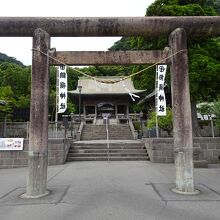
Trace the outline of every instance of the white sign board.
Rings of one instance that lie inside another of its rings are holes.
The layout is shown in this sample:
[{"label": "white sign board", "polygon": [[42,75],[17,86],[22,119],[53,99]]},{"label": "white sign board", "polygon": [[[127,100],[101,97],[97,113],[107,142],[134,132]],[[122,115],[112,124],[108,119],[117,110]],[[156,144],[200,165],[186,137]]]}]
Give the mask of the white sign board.
[{"label": "white sign board", "polygon": [[156,111],[158,116],[166,116],[166,101],[164,89],[165,76],[166,74],[167,65],[157,65],[156,69],[157,73],[157,98],[156,103],[157,101]]},{"label": "white sign board", "polygon": [[59,73],[58,80],[58,97],[59,95],[58,100],[58,113],[64,113],[66,111],[67,107],[67,79],[66,66],[63,65],[59,67],[58,75]]},{"label": "white sign board", "polygon": [[19,150],[23,150],[23,138],[0,138],[0,151],[7,151],[5,150],[10,151]]}]

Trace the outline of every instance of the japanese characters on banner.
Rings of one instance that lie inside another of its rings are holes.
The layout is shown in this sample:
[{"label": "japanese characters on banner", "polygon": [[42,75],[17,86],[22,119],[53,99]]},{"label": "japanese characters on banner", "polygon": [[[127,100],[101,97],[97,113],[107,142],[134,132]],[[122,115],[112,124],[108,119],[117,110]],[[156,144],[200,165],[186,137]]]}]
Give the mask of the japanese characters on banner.
[{"label": "japanese characters on banner", "polygon": [[58,112],[56,113],[64,113],[66,111],[67,105],[67,79],[66,66],[62,65],[59,68],[58,75],[59,73],[58,80]]},{"label": "japanese characters on banner", "polygon": [[23,138],[0,138],[0,151],[11,150],[23,150]]},{"label": "japanese characters on banner", "polygon": [[166,116],[166,102],[164,88],[165,77],[166,73],[167,65],[157,65],[156,69],[157,73],[157,94],[156,107],[156,111],[158,116]]}]

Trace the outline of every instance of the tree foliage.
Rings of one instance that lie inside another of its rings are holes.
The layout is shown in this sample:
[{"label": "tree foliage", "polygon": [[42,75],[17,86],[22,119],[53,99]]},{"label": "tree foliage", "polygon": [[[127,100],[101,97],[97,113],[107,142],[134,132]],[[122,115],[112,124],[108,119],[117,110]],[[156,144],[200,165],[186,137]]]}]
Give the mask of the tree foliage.
[{"label": "tree foliage", "polygon": [[[19,110],[25,110],[30,108],[31,79],[31,66],[25,66],[20,64],[21,62],[11,58],[4,54],[4,61],[6,62],[1,62],[1,55],[0,58],[0,100],[6,101],[6,105],[0,105],[0,111],[7,112],[9,118],[13,119],[13,113],[14,109]],[[53,120],[54,119],[56,104],[56,80],[57,70],[55,67],[51,67],[49,77],[49,114]],[[76,88],[77,83],[78,79],[78,76],[71,67],[67,67],[68,79],[68,90],[72,90]],[[75,107],[71,100],[68,98],[68,108],[66,112],[67,114],[75,111]]]},{"label": "tree foliage", "polygon": [[172,109],[168,107],[167,109],[167,113],[166,116],[161,117],[161,116],[156,116],[156,112],[155,111],[151,112],[150,117],[147,122],[147,126],[150,130],[151,129],[156,127],[156,117],[157,117],[158,123],[159,128],[160,128],[165,131],[167,131],[168,135],[170,135],[173,128],[172,111]]},{"label": "tree foliage", "polygon": [[[220,71],[220,38],[210,38],[201,36],[196,38],[188,36],[188,39],[190,84],[191,98],[196,101],[207,101],[215,99],[219,94],[220,74],[218,74]],[[219,1],[213,0],[157,0],[147,8],[146,15],[149,16],[210,16],[217,15],[220,8],[220,4]],[[168,45],[168,37],[161,36],[153,39],[140,37],[130,37],[123,38],[112,46],[109,50],[118,50],[122,49],[131,50],[148,50],[162,49]],[[140,75],[135,76],[133,80],[137,88],[146,89],[149,93],[154,89],[155,69],[153,68],[144,72]],[[147,66],[137,66],[132,70],[135,72]],[[167,84],[170,85],[169,78],[169,74],[167,74]]]},{"label": "tree foliage", "polygon": [[209,119],[214,118],[215,124],[219,129],[220,127],[220,98],[218,98],[218,99],[212,102],[208,102],[200,103],[198,106],[198,112],[202,115],[207,115]]},{"label": "tree foliage", "polygon": [[16,59],[17,58],[7,56],[6,54],[0,53],[0,63],[8,62],[9,63],[13,63],[21,66],[24,67],[24,64]]},{"label": "tree foliage", "polygon": [[27,108],[29,107],[30,99],[30,68],[28,67],[23,67],[22,65],[18,65],[17,62],[13,63],[4,62],[0,64],[0,100],[2,100],[6,101],[6,105],[0,107],[0,110],[8,112],[10,115],[13,113],[13,109],[14,107],[23,108]]},{"label": "tree foliage", "polygon": [[215,123],[220,130],[220,99],[216,100],[218,101],[213,102],[212,109],[211,110],[213,114],[214,114],[216,118]]}]

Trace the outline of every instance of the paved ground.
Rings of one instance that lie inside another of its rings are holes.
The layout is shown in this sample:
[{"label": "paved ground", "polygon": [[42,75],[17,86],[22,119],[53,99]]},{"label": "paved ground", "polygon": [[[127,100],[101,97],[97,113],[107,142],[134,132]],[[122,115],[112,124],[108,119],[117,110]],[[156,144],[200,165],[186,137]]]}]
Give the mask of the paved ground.
[{"label": "paved ground", "polygon": [[7,169],[0,170],[0,220],[13,220],[17,219],[28,220],[111,220],[149,220],[153,219],[182,220],[215,220],[220,219],[220,167],[213,167],[206,169],[195,169],[195,180],[197,188],[201,190],[201,194],[196,196],[185,196],[173,194],[170,190],[173,186],[175,175],[174,164],[153,164],[150,162],[76,162],[58,166],[51,166],[48,170],[48,188],[52,193],[45,198],[34,200],[20,199],[19,195],[25,192],[27,168]]}]

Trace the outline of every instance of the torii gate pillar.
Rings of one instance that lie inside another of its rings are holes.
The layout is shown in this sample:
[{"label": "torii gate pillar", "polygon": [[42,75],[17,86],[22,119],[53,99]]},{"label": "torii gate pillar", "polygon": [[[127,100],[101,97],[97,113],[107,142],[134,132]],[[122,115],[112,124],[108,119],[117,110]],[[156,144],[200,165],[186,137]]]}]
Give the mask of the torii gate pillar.
[{"label": "torii gate pillar", "polygon": [[33,40],[32,72],[31,95],[30,117],[30,121],[29,152],[28,171],[27,182],[27,191],[24,197],[31,198],[38,198],[44,196],[48,194],[47,187],[47,176],[48,154],[48,104],[49,82],[49,58],[40,52],[41,51],[47,54],[50,47],[50,35],[42,29],[36,29],[34,33]]},{"label": "torii gate pillar", "polygon": [[193,145],[192,130],[191,107],[190,99],[189,80],[188,66],[187,45],[187,39],[186,35],[185,30],[181,28],[177,28],[170,34],[169,41],[171,52],[174,55],[171,59],[171,85],[172,95],[173,117],[173,125],[174,147],[175,162],[176,174],[176,188],[172,190],[177,193],[188,194],[196,194],[199,192],[194,189],[193,161]]}]

